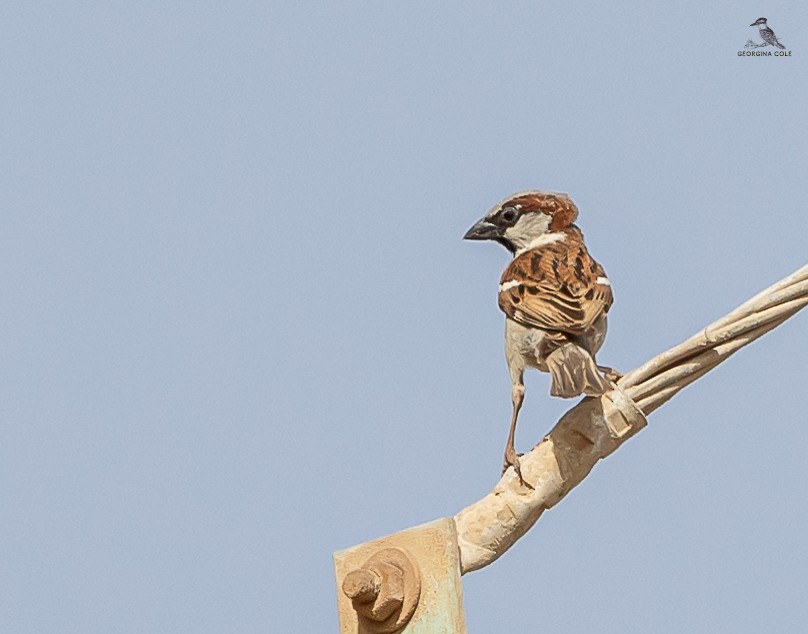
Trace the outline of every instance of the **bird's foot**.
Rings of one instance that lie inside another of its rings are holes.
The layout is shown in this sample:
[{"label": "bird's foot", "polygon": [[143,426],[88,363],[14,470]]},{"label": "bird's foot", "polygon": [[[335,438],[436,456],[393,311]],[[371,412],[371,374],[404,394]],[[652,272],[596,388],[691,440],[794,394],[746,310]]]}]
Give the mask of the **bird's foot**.
[{"label": "bird's foot", "polygon": [[616,384],[624,375],[624,374],[610,367],[606,366],[602,366],[598,365],[598,369],[604,376],[607,380],[611,382]]},{"label": "bird's foot", "polygon": [[534,486],[524,480],[521,471],[519,456],[512,447],[507,447],[505,453],[502,474],[506,472],[509,467],[513,467],[515,472],[519,479],[521,484],[534,491]]}]

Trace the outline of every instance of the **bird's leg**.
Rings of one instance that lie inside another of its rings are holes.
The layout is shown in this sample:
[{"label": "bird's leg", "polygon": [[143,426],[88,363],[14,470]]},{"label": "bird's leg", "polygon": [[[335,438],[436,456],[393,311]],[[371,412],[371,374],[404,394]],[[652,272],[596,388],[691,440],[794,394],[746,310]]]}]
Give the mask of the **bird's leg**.
[{"label": "bird's leg", "polygon": [[519,412],[523,403],[524,395],[524,386],[521,375],[518,381],[512,385],[512,402],[513,406],[512,419],[504,456],[503,475],[509,466],[512,466],[520,481],[523,485],[531,489],[535,488],[523,479],[521,472],[519,457],[515,450],[514,444],[515,440],[515,431]]}]

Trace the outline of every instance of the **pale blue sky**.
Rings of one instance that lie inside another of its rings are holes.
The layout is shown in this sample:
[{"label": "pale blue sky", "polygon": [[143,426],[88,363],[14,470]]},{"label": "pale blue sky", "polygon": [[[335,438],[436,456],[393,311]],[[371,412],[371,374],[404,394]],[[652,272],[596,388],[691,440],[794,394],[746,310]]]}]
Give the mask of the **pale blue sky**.
[{"label": "pale blue sky", "polygon": [[[0,631],[18,633],[335,632],[337,624],[331,552],[455,512],[485,494],[497,479],[511,412],[495,288],[508,256],[498,245],[461,242],[463,232],[499,198],[526,187],[567,191],[581,208],[579,224],[614,285],[616,299],[601,362],[628,371],[808,261],[807,10],[797,2],[687,2],[662,3],[424,2],[137,2],[5,3],[0,9],[3,90],[0,96],[0,273],[4,279],[0,316]],[[785,632],[802,630],[808,618],[808,549],[806,543],[808,312],[743,351],[652,415],[649,428],[603,464],[496,564],[462,579],[469,632]],[[572,403],[549,398],[547,375],[531,375],[516,448],[529,450]],[[786,59],[737,57],[762,14],[794,55]]]}]

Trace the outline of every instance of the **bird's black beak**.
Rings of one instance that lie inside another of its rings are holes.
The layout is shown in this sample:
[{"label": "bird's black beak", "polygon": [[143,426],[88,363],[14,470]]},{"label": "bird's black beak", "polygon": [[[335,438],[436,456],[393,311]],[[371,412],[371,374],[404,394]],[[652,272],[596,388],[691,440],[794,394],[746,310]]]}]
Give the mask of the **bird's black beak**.
[{"label": "bird's black beak", "polygon": [[470,228],[463,237],[464,240],[493,240],[501,236],[499,228],[494,224],[482,219]]},{"label": "bird's black beak", "polygon": [[753,23],[748,26],[755,26],[756,24],[757,23]]}]

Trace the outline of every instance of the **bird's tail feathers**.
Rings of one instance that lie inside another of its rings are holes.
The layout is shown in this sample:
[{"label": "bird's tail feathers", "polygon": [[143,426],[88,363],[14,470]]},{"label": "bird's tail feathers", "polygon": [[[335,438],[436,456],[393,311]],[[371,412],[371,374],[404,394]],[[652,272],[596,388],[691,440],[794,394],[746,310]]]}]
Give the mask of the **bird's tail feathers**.
[{"label": "bird's tail feathers", "polygon": [[778,42],[774,43],[781,49],[785,49],[786,47],[782,44]]},{"label": "bird's tail feathers", "polygon": [[593,357],[584,349],[575,343],[569,342],[556,349],[545,359],[552,378],[551,395],[566,398],[571,398],[584,394],[591,396],[598,396],[612,388],[599,373]]}]

